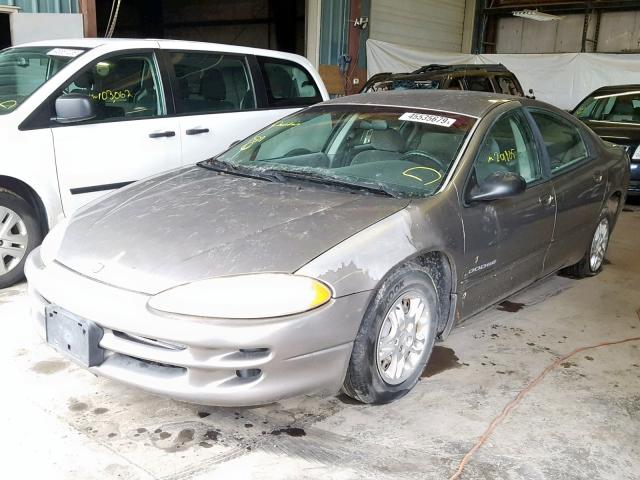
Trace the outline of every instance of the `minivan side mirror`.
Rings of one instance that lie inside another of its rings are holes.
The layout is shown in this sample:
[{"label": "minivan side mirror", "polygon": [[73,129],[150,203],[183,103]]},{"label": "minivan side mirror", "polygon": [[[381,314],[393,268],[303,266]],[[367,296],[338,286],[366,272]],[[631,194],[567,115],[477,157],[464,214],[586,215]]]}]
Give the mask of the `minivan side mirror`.
[{"label": "minivan side mirror", "polygon": [[79,122],[94,119],[97,115],[96,106],[92,99],[87,95],[70,93],[72,94],[64,94],[57,98],[55,102],[55,108],[56,116],[52,120],[62,124],[66,124]]},{"label": "minivan side mirror", "polygon": [[497,171],[485,178],[481,185],[477,185],[472,187],[468,195],[468,201],[473,202],[490,201],[515,196],[522,193],[526,190],[526,182],[524,178],[516,173],[511,172]]}]

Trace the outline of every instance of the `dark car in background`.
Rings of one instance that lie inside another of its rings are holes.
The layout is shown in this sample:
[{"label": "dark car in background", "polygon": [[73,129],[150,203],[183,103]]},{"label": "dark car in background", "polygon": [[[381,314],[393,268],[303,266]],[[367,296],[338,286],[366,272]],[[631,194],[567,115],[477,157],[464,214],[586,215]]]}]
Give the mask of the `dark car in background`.
[{"label": "dark car in background", "polygon": [[573,112],[576,117],[582,121],[603,139],[620,146],[627,152],[631,160],[630,164],[631,174],[628,195],[640,196],[640,84],[627,85],[608,86],[597,89],[580,102]]},{"label": "dark car in background", "polygon": [[435,89],[464,90],[490,92],[519,96],[525,96],[520,83],[515,75],[502,64],[486,64],[482,65],[466,64],[452,65],[430,64],[409,73],[395,73],[387,72],[374,75],[363,86],[361,93],[377,91],[417,89]]}]

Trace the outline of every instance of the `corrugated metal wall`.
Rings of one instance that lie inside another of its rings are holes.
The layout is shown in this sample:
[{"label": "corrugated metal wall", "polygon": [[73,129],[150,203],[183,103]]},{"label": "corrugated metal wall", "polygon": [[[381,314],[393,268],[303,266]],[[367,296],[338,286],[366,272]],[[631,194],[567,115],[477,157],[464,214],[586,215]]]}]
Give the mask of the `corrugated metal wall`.
[{"label": "corrugated metal wall", "polygon": [[465,0],[372,0],[370,23],[370,38],[412,47],[453,52],[462,52],[465,11]]},{"label": "corrugated metal wall", "polygon": [[[496,44],[496,53],[569,53],[582,51],[582,40],[585,21],[585,15],[581,14],[562,15],[562,20],[543,22],[513,17],[499,18]],[[597,43],[590,41],[585,42],[585,52],[640,52],[640,11],[623,11],[619,12],[602,12],[597,37]],[[591,14],[588,18],[587,40],[595,40],[597,18],[595,14]]]},{"label": "corrugated metal wall", "polygon": [[78,0],[0,0],[0,5],[14,6],[19,7],[21,12],[28,13],[79,13],[79,9]]}]

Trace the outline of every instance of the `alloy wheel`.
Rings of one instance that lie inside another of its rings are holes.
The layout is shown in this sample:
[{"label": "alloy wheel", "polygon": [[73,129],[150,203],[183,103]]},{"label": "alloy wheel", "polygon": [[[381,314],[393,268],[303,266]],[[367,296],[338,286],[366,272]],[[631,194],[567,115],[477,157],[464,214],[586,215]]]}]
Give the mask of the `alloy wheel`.
[{"label": "alloy wheel", "polygon": [[425,296],[417,291],[409,291],[400,296],[387,313],[379,332],[376,347],[376,356],[378,372],[386,383],[393,385],[397,385],[403,382],[413,375],[417,369],[423,366],[425,356],[428,352],[427,343],[431,315]]},{"label": "alloy wheel", "polygon": [[28,242],[28,233],[23,219],[14,211],[6,207],[0,206],[0,275],[6,274],[18,266],[22,260],[27,250]]},{"label": "alloy wheel", "polygon": [[590,268],[592,272],[596,272],[602,265],[608,244],[609,236],[609,226],[607,218],[602,218],[597,227],[592,241],[590,253]]}]

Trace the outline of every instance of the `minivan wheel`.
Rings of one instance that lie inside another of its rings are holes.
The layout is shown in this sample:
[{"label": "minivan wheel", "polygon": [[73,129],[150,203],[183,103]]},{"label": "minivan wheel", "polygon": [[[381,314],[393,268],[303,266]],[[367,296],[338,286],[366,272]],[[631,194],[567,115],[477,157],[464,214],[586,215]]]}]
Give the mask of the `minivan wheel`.
[{"label": "minivan wheel", "polygon": [[609,212],[606,209],[601,215],[592,237],[588,250],[580,261],[574,265],[567,267],[564,271],[567,275],[576,278],[583,278],[596,275],[601,271],[609,241],[611,224]]},{"label": "minivan wheel", "polygon": [[391,273],[381,286],[367,309],[355,341],[343,389],[347,395],[364,403],[387,403],[405,395],[415,386],[431,354],[435,340],[439,309],[437,291],[429,271],[418,265],[407,265]]},{"label": "minivan wheel", "polygon": [[27,256],[41,241],[41,231],[37,217],[33,209],[23,198],[7,190],[0,189],[0,289],[8,287],[24,278],[24,265]]}]

